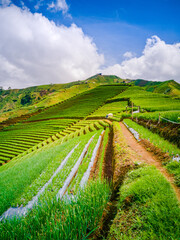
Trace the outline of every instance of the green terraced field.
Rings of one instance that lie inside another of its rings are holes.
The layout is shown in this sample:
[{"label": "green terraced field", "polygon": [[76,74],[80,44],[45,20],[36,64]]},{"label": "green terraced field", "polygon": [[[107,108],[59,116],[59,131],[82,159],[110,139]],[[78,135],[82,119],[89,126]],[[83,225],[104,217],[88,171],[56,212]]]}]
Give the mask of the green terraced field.
[{"label": "green terraced field", "polygon": [[0,160],[1,162],[5,161],[6,162],[12,158],[44,141],[56,134],[62,132],[62,131],[76,122],[75,120],[65,119],[67,120],[64,119],[60,120],[53,120],[31,123],[25,122],[27,123],[21,123],[17,124],[14,126],[7,127],[7,128],[0,132]]},{"label": "green terraced field", "polygon": [[161,94],[148,92],[139,87],[130,87],[122,93],[118,95],[114,98],[114,100],[120,98],[130,98],[130,99],[134,104],[135,106],[139,106],[144,109],[148,111],[163,111],[176,110],[180,110],[180,100],[178,99],[174,99],[171,97],[164,94]]},{"label": "green terraced field", "polygon": [[[4,162],[8,162],[11,159],[28,150],[28,149],[37,148],[41,147],[41,146],[56,140],[63,137],[67,135],[76,134],[80,135],[82,131],[84,135],[87,132],[96,130],[103,127],[102,122],[98,123],[95,121],[84,121],[76,122],[76,120],[66,119],[56,119],[54,120],[43,121],[33,122],[28,122],[14,125],[16,126],[11,126],[0,132],[0,165],[3,165]],[[108,126],[104,122],[104,126]]]},{"label": "green terraced field", "polygon": [[92,113],[108,99],[113,97],[119,93],[125,90],[125,86],[115,85],[103,85],[105,86],[100,86],[92,90],[86,92],[75,97],[70,99],[70,100],[63,103],[50,108],[39,114],[30,118],[29,120],[32,121],[43,119],[62,118],[83,118]]},{"label": "green terraced field", "polygon": [[92,117],[99,117],[104,118],[107,114],[111,113],[116,116],[117,115],[126,109],[126,107],[128,104],[128,102],[126,101],[119,101],[117,102],[107,103],[101,107],[96,110],[92,115],[89,116]]},{"label": "green terraced field", "polygon": [[[159,172],[155,167],[149,167],[133,159],[134,155],[130,153],[128,144],[125,140],[119,123],[103,119],[108,113],[112,113],[118,120],[122,117],[131,117],[131,103],[133,102],[135,111],[139,105],[145,112],[135,113],[134,117],[157,120],[160,111],[162,116],[178,121],[180,106],[180,101],[164,94],[147,92],[144,88],[129,86],[117,85],[102,85],[75,96],[61,103],[48,108],[42,112],[27,119],[22,117],[21,122],[5,127],[0,133],[0,182],[0,239],[58,239],[77,240],[98,237],[104,239],[113,239],[117,234],[117,239],[123,239],[123,235],[129,239],[133,236],[134,225],[136,229],[135,233],[138,239],[147,235],[149,239],[157,239],[167,235],[170,240],[171,236],[176,238],[179,234],[178,207],[178,201],[171,185]],[[180,154],[179,148],[134,122],[126,118],[126,123],[139,132],[141,137],[153,143],[156,147],[169,154],[171,161],[167,163],[166,167],[170,173],[174,174],[176,185],[179,185],[179,162],[173,161],[174,154]],[[108,231],[105,236],[102,216],[109,216],[114,218],[108,220]],[[121,232],[122,226],[118,227],[121,222],[129,229],[126,234]],[[13,215],[18,210],[17,217],[6,219],[4,213]],[[171,230],[167,229],[169,222]],[[144,226],[148,227],[144,233]],[[115,196],[116,191],[120,197]]]},{"label": "green terraced field", "polygon": [[[180,110],[176,110],[174,111],[164,111],[160,112],[160,111],[149,113],[150,112],[146,113],[138,113],[134,114],[134,117],[138,117],[136,118],[140,119],[153,120],[158,121],[159,119],[159,113],[161,117],[178,123],[179,122],[180,124]],[[161,121],[163,121],[168,122],[164,120],[162,118]]]}]

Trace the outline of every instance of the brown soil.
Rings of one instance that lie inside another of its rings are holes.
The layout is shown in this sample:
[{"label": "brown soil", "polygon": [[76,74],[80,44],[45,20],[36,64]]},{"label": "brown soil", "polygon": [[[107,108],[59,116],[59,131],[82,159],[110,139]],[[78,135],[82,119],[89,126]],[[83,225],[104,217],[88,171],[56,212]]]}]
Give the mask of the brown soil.
[{"label": "brown soil", "polygon": [[[134,137],[125,126],[123,123],[120,123],[120,125],[122,129],[123,134],[127,142],[130,153],[135,161],[136,161],[149,164],[150,165],[154,165],[165,177],[170,183],[172,186],[176,194],[179,201],[180,201],[180,190],[174,183],[174,179],[172,175],[168,173],[164,167],[162,165],[161,161],[159,161],[163,159],[159,159],[156,155],[152,153],[147,151],[143,145],[144,144],[145,146],[145,143],[138,143]],[[146,143],[147,145],[147,142]]]},{"label": "brown soil", "polygon": [[106,147],[105,152],[103,167],[103,176],[106,180],[107,178],[109,182],[110,182],[113,176],[113,164],[112,160],[113,152],[113,145],[112,147],[113,141],[113,132],[111,127],[110,129],[108,141],[108,143]]}]

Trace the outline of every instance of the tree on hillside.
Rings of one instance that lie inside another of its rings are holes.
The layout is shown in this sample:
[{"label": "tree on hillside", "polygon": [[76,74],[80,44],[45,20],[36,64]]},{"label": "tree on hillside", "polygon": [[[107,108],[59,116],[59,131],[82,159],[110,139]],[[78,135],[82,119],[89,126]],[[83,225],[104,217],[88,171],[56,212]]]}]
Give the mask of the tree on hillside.
[{"label": "tree on hillside", "polygon": [[29,104],[32,102],[32,98],[30,94],[29,93],[27,94],[23,97],[22,96],[21,103],[22,105]]}]

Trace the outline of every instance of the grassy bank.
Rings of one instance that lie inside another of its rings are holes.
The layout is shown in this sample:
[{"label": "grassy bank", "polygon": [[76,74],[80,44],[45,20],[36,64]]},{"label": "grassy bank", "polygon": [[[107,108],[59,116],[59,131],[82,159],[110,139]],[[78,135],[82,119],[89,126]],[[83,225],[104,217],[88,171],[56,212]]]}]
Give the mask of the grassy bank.
[{"label": "grassy bank", "polygon": [[151,239],[156,240],[163,239],[179,239],[180,233],[180,209],[175,194],[170,185],[161,173],[154,167],[150,166],[146,166],[132,171],[128,174],[120,190],[120,196],[118,204],[118,212],[114,220],[109,233],[108,239]]}]

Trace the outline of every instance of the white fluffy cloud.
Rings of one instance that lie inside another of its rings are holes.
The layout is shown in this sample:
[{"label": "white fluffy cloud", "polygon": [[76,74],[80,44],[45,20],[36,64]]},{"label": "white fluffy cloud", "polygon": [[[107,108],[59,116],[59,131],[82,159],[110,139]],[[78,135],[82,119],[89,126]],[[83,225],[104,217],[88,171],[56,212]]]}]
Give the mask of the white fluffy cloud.
[{"label": "white fluffy cloud", "polygon": [[123,78],[135,79],[140,78],[151,80],[161,81],[171,79],[173,79],[180,83],[180,43],[172,44],[167,44],[158,37],[157,36],[153,36],[147,40],[146,45],[142,54],[142,56],[138,57],[134,57],[128,60],[123,61],[121,64],[117,64],[109,67],[102,71],[105,74],[115,74]]},{"label": "white fluffy cloud", "polygon": [[0,8],[0,79],[0,85],[6,88],[10,86],[13,88],[19,88],[36,85],[52,83],[63,83],[86,78],[98,72],[100,67],[104,62],[104,57],[98,53],[95,45],[88,36],[84,35],[83,31],[74,24],[69,27],[61,26],[57,26],[54,22],[50,22],[47,18],[37,13],[33,14],[27,10],[23,10],[13,5],[9,6],[11,7]]},{"label": "white fluffy cloud", "polygon": [[133,57],[135,55],[133,53],[128,51],[129,52],[126,52],[122,55],[126,58],[129,59]]},{"label": "white fluffy cloud", "polygon": [[51,4],[48,4],[48,9],[51,9],[55,11],[62,11],[64,14],[67,13],[67,12],[69,8],[65,0],[56,0],[56,2],[53,1]]}]

